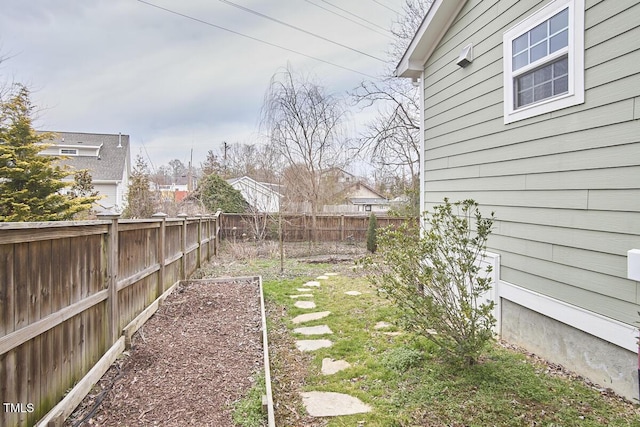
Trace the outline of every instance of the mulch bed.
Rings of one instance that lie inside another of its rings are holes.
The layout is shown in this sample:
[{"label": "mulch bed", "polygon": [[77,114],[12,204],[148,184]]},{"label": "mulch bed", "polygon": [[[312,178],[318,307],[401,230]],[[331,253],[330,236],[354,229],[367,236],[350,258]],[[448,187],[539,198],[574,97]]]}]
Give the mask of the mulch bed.
[{"label": "mulch bed", "polygon": [[233,403],[243,397],[252,386],[252,376],[263,369],[259,289],[256,283],[213,283],[190,282],[178,287],[165,301],[158,311],[134,336],[130,353],[116,362],[67,421],[68,426],[83,425],[106,426],[180,426],[185,425],[233,427],[232,414]]}]

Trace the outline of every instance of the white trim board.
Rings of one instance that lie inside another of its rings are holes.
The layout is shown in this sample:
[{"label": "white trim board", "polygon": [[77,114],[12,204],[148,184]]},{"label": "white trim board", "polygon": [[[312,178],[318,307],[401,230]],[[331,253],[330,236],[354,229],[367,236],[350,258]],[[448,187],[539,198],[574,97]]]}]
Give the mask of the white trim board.
[{"label": "white trim board", "polygon": [[503,298],[565,324],[635,353],[638,349],[637,339],[638,331],[635,327],[584,309],[501,280],[498,285],[498,298]]}]

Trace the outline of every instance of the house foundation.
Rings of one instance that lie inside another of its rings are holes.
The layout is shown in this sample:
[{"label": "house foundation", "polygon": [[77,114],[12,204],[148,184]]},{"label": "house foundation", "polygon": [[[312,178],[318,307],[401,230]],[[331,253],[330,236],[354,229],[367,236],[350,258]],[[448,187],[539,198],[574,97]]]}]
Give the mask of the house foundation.
[{"label": "house foundation", "polygon": [[638,377],[637,354],[629,350],[616,345],[564,323],[503,298],[500,302],[501,310],[501,338],[509,342],[518,345],[554,363],[560,364],[604,388],[609,388],[618,394],[634,402],[638,402]]}]

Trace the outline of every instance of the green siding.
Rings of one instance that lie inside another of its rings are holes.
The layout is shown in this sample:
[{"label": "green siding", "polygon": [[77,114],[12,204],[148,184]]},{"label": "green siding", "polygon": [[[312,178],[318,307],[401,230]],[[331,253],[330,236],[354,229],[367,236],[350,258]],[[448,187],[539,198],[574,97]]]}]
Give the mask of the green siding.
[{"label": "green siding", "polygon": [[[640,0],[605,1],[587,0],[585,22],[585,103],[506,125],[503,121],[502,37],[504,32],[550,1],[469,0],[425,65],[425,157],[424,207],[427,211],[446,197],[454,201],[472,197],[481,204],[483,212],[494,211],[498,219],[489,242],[491,250],[502,254],[502,279],[632,325],[637,320],[640,284],[626,279],[626,251],[640,246],[640,44]],[[464,70],[454,64],[460,49],[468,43],[474,43],[474,62]]]}]

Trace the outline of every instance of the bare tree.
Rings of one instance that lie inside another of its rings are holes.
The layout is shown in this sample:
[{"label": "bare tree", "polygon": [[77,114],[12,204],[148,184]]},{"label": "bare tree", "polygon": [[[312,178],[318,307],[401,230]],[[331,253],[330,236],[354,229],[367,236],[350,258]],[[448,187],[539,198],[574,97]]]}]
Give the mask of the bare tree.
[{"label": "bare tree", "polygon": [[420,119],[419,88],[406,79],[399,79],[393,76],[393,71],[428,11],[432,1],[406,0],[403,9],[404,13],[392,29],[395,38],[390,47],[389,54],[390,60],[386,75],[377,81],[363,81],[351,94],[355,104],[365,108],[377,107],[377,116],[366,125],[366,129],[359,138],[358,148],[361,156],[369,160],[380,170],[394,172],[405,186],[402,192],[413,198],[417,196],[419,183],[420,133]]},{"label": "bare tree", "polygon": [[283,168],[284,159],[277,149],[271,144],[257,144],[235,143],[228,145],[226,163],[225,167],[228,175],[232,177],[248,176],[257,181],[273,183],[277,182],[279,175]]},{"label": "bare tree", "polygon": [[262,112],[262,126],[275,150],[283,157],[290,168],[298,172],[298,181],[301,185],[301,189],[311,206],[312,240],[316,241],[316,220],[320,202],[321,188],[320,182],[322,170],[336,165],[340,157],[338,144],[342,133],[342,123],[345,116],[345,110],[340,99],[327,93],[324,88],[313,82],[307,77],[295,74],[289,67],[273,75],[265,97]]}]

